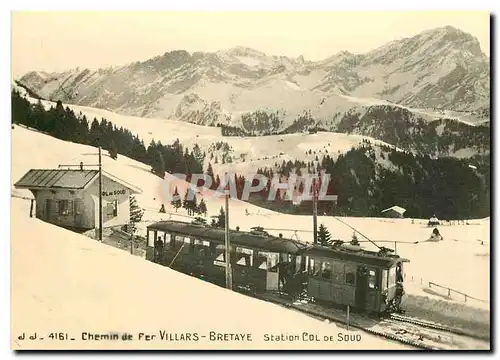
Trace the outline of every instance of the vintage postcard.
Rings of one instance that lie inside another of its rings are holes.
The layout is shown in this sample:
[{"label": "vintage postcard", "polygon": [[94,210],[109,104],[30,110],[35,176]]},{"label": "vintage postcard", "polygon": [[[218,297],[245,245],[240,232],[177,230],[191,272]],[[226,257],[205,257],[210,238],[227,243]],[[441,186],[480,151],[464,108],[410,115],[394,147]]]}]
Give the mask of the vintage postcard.
[{"label": "vintage postcard", "polygon": [[11,203],[11,349],[262,350],[490,350],[490,248],[491,177],[490,86],[490,13],[484,12],[12,12],[11,138],[12,142]]}]

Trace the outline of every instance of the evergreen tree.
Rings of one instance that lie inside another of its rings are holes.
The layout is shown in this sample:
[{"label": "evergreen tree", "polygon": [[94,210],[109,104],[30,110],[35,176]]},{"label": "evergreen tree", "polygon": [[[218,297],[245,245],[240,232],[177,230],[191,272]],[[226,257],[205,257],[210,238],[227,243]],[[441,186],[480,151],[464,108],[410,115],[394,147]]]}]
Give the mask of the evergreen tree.
[{"label": "evergreen tree", "polygon": [[223,208],[221,206],[220,211],[218,217],[217,226],[223,228],[225,227],[225,213]]},{"label": "evergreen tree", "polygon": [[115,160],[118,158],[118,152],[117,147],[114,141],[112,139],[110,142],[110,146],[108,151],[111,158]]},{"label": "evergreen tree", "polygon": [[203,198],[202,198],[198,206],[197,210],[198,214],[202,214],[206,216],[207,212],[207,207],[205,202]]},{"label": "evergreen tree", "polygon": [[163,179],[165,176],[165,162],[162,154],[160,150],[156,150],[154,154],[154,156],[152,166],[152,172],[156,175]]},{"label": "evergreen tree", "polygon": [[176,212],[181,206],[182,208],[182,202],[179,194],[178,191],[177,187],[175,187],[174,193],[172,197],[171,205],[175,208]]},{"label": "evergreen tree", "polygon": [[206,173],[206,175],[210,178],[211,184],[210,188],[212,189],[216,189],[214,188],[215,180],[214,175],[211,163],[209,162]]},{"label": "evergreen tree", "polygon": [[144,214],[144,210],[139,207],[136,199],[134,196],[130,196],[129,200],[130,202],[130,224],[129,233],[134,234],[137,229],[137,224],[141,221]]},{"label": "evergreen tree", "polygon": [[319,227],[317,235],[317,239],[319,244],[323,246],[327,246],[331,245],[332,242],[330,233],[329,232],[326,227],[322,224]]}]

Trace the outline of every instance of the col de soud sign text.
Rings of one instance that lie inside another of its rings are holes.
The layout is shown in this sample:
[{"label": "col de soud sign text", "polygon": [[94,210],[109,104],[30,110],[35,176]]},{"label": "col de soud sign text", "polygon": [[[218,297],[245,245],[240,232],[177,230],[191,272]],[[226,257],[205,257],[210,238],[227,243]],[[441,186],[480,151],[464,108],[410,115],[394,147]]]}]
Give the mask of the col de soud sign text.
[{"label": "col de soud sign text", "polygon": [[109,191],[103,191],[102,194],[102,196],[109,196],[122,195],[126,194],[126,190],[124,189],[120,190]]}]

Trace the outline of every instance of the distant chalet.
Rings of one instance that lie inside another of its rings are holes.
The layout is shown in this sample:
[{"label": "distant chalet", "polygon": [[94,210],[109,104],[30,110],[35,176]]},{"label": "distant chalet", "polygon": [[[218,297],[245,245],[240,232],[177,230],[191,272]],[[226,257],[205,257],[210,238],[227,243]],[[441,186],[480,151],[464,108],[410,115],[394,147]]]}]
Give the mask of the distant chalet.
[{"label": "distant chalet", "polygon": [[[97,228],[99,223],[99,170],[84,170],[82,166],[79,170],[55,169],[30,169],[14,186],[18,189],[28,189],[33,193],[36,203],[36,217],[44,221],[69,229],[82,232]],[[140,189],[117,178],[108,173],[102,172],[102,185],[103,227],[121,226],[129,223],[130,215],[130,208],[129,195],[141,193]]]},{"label": "distant chalet", "polygon": [[382,211],[381,213],[386,217],[393,218],[403,218],[403,214],[405,213],[406,209],[403,208],[398,206],[395,206],[391,207]]}]

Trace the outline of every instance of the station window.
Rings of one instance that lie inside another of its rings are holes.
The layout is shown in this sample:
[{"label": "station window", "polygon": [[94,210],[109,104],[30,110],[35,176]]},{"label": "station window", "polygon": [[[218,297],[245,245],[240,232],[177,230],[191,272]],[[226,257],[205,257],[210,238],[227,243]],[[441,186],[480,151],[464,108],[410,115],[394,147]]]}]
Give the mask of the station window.
[{"label": "station window", "polygon": [[322,261],[321,272],[321,277],[325,279],[331,279],[332,273],[332,264],[328,261],[324,261],[323,263]]},{"label": "station window", "polygon": [[118,201],[116,200],[115,199],[112,203],[112,213],[113,217],[116,217],[118,214]]},{"label": "station window", "polygon": [[69,216],[73,215],[73,206],[74,208],[73,201],[71,200],[61,200],[57,203],[59,203],[59,215],[65,216]]},{"label": "station window", "polygon": [[373,270],[369,270],[368,273],[368,287],[372,289],[375,289],[376,287],[376,272]]}]

